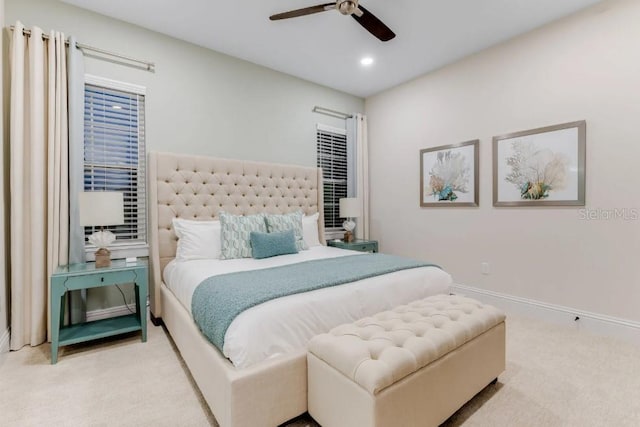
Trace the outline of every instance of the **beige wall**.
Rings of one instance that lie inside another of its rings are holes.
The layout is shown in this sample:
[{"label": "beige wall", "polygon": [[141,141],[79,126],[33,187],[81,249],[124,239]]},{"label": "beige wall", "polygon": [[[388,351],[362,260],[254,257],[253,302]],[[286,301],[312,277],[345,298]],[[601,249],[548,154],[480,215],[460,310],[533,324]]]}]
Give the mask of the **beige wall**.
[{"label": "beige wall", "polygon": [[[492,208],[491,138],[495,135],[583,119],[587,121],[587,209],[640,209],[640,52],[640,0],[610,1],[419,78],[366,100],[370,139],[372,236],[379,239],[382,251],[419,257],[438,263],[452,273],[457,283],[633,320],[640,321],[640,220],[580,221],[577,208]],[[419,208],[419,149],[464,141],[480,137],[480,208]],[[491,275],[481,275],[481,262],[490,262]]]},{"label": "beige wall", "polygon": [[[79,42],[131,56],[150,60],[156,62],[156,72],[152,73],[86,57],[86,72],[147,87],[147,142],[149,150],[170,151],[314,166],[316,161],[315,124],[319,122],[336,126],[345,125],[343,121],[311,113],[314,104],[350,113],[363,111],[364,103],[362,99],[336,91],[122,22],[53,0],[6,0],[5,26],[21,20],[27,27],[37,25],[45,30],[56,29],[76,36]],[[89,310],[122,303],[118,293],[109,298],[95,294],[90,295]]]}]

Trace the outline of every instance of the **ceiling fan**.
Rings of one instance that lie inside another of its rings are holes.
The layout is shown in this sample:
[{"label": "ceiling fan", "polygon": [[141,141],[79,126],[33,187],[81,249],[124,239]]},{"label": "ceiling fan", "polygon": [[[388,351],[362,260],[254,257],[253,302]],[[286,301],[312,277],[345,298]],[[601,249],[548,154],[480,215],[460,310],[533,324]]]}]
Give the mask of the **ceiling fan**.
[{"label": "ceiling fan", "polygon": [[318,13],[335,9],[344,15],[351,15],[356,21],[377,38],[384,42],[391,40],[395,37],[395,33],[369,11],[359,4],[359,0],[338,0],[334,2],[318,5],[277,14],[270,16],[270,20],[278,20],[297,17]]}]

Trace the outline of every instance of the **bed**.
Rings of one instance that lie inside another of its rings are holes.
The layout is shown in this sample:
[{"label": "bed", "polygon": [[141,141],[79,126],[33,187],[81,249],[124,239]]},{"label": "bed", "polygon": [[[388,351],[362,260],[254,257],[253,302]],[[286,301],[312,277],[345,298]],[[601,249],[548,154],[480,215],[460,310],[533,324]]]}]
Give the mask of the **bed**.
[{"label": "bed", "polygon": [[[278,340],[280,336],[266,333],[273,329],[267,325],[259,339],[241,338],[226,357],[204,337],[194,322],[189,309],[190,292],[181,292],[219,268],[214,263],[192,262],[175,265],[177,238],[171,225],[174,218],[201,220],[216,219],[221,211],[239,215],[245,215],[263,212],[277,214],[301,210],[306,215],[319,214],[318,224],[323,224],[322,174],[320,169],[176,154],[150,152],[149,157],[150,262],[151,266],[150,300],[152,320],[164,323],[217,420],[221,426],[275,426],[304,413],[307,409],[306,340],[311,333],[328,331],[334,324],[312,325],[269,354],[256,358],[246,348]],[[418,269],[401,271],[336,287],[330,292],[324,289],[281,298],[293,314],[312,300],[316,307],[333,308],[336,313],[345,312],[337,304],[352,305],[349,301],[367,299],[365,314],[373,314],[398,303],[448,291],[450,276],[435,267],[425,267]],[[356,255],[348,251],[320,246],[296,255],[305,258]],[[270,302],[250,309],[254,325],[269,324],[260,312],[278,313],[284,310],[279,306],[269,306]],[[275,263],[300,261],[294,256],[286,255],[273,260],[237,268],[265,268]],[[404,292],[384,292],[389,283],[414,283]],[[331,322],[344,321],[358,313],[351,313],[341,320],[338,313],[328,315]],[[324,244],[323,228],[318,226],[318,240]],[[254,329],[241,323],[235,330]],[[220,260],[226,268],[235,263]],[[271,324],[283,324],[276,317]],[[242,313],[228,330],[229,334]],[[288,319],[301,319],[292,314]],[[290,320],[294,324],[302,320]]]}]

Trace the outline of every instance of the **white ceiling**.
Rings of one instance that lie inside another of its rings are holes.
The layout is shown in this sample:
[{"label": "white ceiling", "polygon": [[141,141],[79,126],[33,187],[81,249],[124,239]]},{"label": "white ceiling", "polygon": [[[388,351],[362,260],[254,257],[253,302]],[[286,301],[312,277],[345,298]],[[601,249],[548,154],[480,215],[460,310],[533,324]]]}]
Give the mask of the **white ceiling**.
[{"label": "white ceiling", "polygon": [[[361,0],[363,5],[389,26],[398,36],[384,44],[365,31],[354,19],[334,11],[274,22],[267,20],[271,14],[323,3],[332,0],[159,0],[62,0],[69,3],[187,41],[320,84],[362,97],[366,97],[430,71],[596,3],[601,0]],[[365,56],[372,56],[376,63],[366,69],[358,62]]]}]

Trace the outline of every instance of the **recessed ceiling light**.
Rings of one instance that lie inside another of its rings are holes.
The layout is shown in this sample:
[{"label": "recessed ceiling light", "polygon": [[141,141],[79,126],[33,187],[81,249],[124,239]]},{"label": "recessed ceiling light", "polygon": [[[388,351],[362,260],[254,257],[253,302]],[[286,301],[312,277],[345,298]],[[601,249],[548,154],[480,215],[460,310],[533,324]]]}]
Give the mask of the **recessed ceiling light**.
[{"label": "recessed ceiling light", "polygon": [[373,64],[374,60],[372,57],[365,57],[360,60],[361,65],[365,66],[369,66]]},{"label": "recessed ceiling light", "polygon": [[122,107],[118,105],[113,105],[112,108],[118,110],[122,109]]}]

